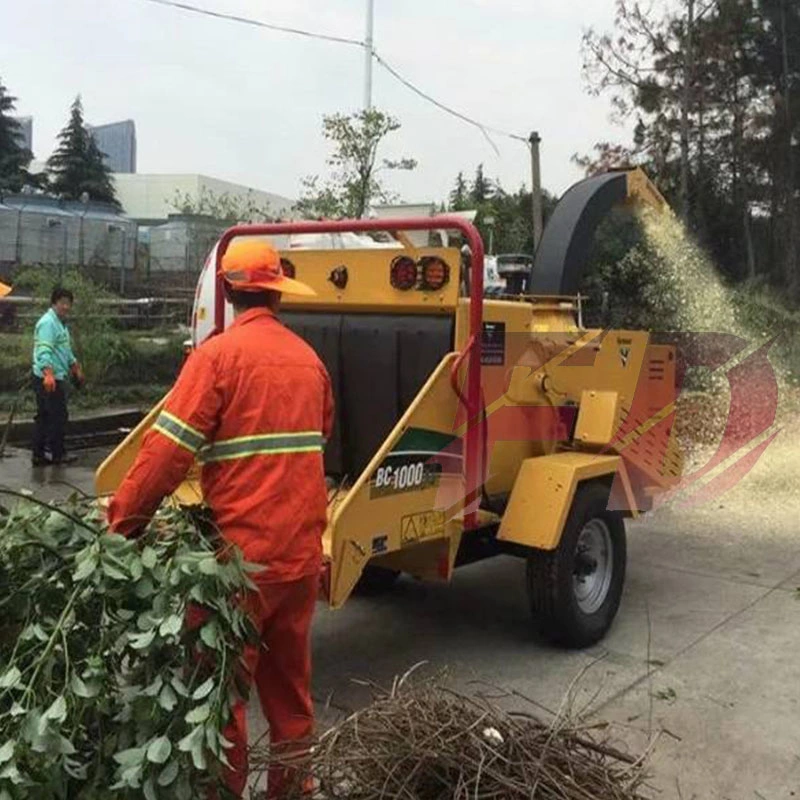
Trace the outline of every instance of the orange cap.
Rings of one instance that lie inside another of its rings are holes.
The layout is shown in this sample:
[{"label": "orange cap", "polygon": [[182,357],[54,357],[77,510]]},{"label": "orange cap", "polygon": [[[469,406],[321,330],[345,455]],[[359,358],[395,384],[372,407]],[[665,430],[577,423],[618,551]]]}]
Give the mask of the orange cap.
[{"label": "orange cap", "polygon": [[0,298],[7,296],[12,291],[12,287],[0,282]]},{"label": "orange cap", "polygon": [[250,237],[243,237],[232,241],[222,258],[221,269],[224,279],[235,289],[245,291],[270,290],[289,294],[311,296],[317,294],[310,286],[284,275],[279,254],[268,242]]}]

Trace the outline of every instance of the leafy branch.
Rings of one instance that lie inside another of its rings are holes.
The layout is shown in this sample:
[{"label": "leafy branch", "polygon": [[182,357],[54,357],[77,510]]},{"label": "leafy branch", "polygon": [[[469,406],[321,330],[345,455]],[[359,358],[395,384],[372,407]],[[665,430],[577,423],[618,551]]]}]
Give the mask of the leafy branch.
[{"label": "leafy branch", "polygon": [[163,510],[140,539],[132,542],[107,531],[95,506],[73,500],[65,507],[52,507],[30,498],[16,498],[17,502],[0,521],[0,597],[4,597],[0,637],[0,800],[48,800],[76,796],[90,800],[178,798],[182,800],[204,795],[208,786],[218,784],[230,743],[222,736],[241,682],[237,681],[243,649],[254,633],[246,614],[235,599],[251,587],[250,570],[236,550],[218,551],[216,541],[186,512]]}]

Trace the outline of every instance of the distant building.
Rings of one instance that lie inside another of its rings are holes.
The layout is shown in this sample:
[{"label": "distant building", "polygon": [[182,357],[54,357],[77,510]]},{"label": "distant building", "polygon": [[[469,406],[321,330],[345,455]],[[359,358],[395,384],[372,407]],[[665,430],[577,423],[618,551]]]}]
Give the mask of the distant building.
[{"label": "distant building", "polygon": [[93,136],[98,147],[105,156],[105,162],[112,172],[119,173],[136,173],[136,139],[135,124],[133,120],[125,120],[118,122],[96,126],[87,126]]},{"label": "distant building", "polygon": [[242,205],[260,209],[273,216],[288,216],[294,201],[289,198],[245,186],[199,174],[114,174],[116,195],[126,214],[143,225],[157,225],[167,221],[170,216],[184,211],[184,199],[193,211],[203,214],[211,213],[214,202],[224,196],[240,201]]},{"label": "distant building", "polygon": [[29,116],[24,117],[15,117],[20,126],[22,136],[21,137],[20,143],[31,152],[33,151],[33,117]]}]

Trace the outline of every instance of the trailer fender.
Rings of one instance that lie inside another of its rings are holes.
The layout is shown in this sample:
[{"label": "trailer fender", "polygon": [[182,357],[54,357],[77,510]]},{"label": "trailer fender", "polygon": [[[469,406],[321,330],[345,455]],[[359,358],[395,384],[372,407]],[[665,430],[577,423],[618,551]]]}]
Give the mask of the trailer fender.
[{"label": "trailer fender", "polygon": [[579,483],[594,479],[619,475],[628,508],[636,508],[624,463],[619,456],[578,452],[564,452],[529,458],[524,461],[514,484],[498,533],[499,541],[546,550],[554,550],[559,544],[562,532]]}]

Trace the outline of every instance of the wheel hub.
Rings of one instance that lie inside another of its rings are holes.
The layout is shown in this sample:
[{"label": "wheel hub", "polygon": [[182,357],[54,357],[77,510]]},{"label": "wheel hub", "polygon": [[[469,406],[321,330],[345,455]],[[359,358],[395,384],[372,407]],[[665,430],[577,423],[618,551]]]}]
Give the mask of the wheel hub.
[{"label": "wheel hub", "polygon": [[573,571],[573,588],[579,608],[586,614],[594,613],[601,607],[607,596],[611,583],[613,568],[613,548],[609,528],[602,518],[594,518],[587,522],[580,534],[576,547]]}]

